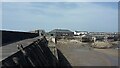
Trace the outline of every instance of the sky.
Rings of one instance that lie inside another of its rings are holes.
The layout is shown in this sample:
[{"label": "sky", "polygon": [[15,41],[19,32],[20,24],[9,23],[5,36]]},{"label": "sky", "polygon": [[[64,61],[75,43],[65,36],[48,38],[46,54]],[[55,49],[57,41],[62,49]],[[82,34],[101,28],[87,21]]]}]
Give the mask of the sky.
[{"label": "sky", "polygon": [[29,31],[39,29],[43,29],[47,31],[49,31],[55,29],[68,29],[73,31],[77,30],[81,31],[98,32],[117,32],[118,30],[118,3],[116,2],[5,2],[3,3],[2,4],[2,29],[7,30],[12,30],[25,31]]},{"label": "sky", "polygon": [[119,2],[119,0],[0,0],[3,2]]}]

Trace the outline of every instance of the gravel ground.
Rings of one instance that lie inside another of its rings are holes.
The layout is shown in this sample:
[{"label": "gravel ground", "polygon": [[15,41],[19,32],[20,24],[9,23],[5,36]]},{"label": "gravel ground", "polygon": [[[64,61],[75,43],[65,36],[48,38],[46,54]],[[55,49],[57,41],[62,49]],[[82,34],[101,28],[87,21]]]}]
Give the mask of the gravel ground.
[{"label": "gravel ground", "polygon": [[59,49],[69,62],[72,66],[118,66],[118,50],[116,49],[95,49],[89,46],[91,44],[85,43],[74,42],[64,41],[58,41],[57,45],[56,45],[58,49]]}]

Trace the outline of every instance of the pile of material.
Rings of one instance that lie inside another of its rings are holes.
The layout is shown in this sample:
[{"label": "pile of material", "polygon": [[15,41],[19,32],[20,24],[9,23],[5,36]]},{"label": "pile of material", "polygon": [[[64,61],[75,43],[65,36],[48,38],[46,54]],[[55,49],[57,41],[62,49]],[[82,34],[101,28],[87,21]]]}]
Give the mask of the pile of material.
[{"label": "pile of material", "polygon": [[108,42],[96,42],[92,44],[92,47],[97,48],[103,49],[107,48],[111,48],[113,45]]},{"label": "pile of material", "polygon": [[70,40],[69,42],[78,43],[82,43],[80,41],[76,40]]}]

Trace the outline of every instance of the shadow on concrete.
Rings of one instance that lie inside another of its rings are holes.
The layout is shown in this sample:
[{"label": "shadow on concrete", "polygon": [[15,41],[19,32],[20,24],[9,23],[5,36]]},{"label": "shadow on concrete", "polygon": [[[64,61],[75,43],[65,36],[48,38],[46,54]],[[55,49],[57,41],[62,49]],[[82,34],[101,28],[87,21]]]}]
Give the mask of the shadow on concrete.
[{"label": "shadow on concrete", "polygon": [[10,56],[9,55],[6,59],[2,60],[2,68],[8,68],[10,67],[15,68],[13,67],[22,68],[35,67],[44,68],[48,67],[55,68],[58,66],[58,61],[57,59],[52,53],[47,45],[48,45],[48,42],[46,40],[42,39],[40,40],[38,40],[34,42],[28,46],[19,51],[15,53]]},{"label": "shadow on concrete", "polygon": [[[48,41],[45,39],[43,39],[39,44],[43,52],[42,52],[44,56],[48,62],[48,66],[54,68],[56,68],[58,65],[58,61],[56,57],[55,57],[51,51],[48,46]],[[45,42],[47,43],[44,43]]]},{"label": "shadow on concrete", "polygon": [[0,34],[2,34],[2,39],[1,39],[2,41],[2,45],[0,46],[4,46],[8,44],[16,42],[22,40],[32,38],[39,36],[38,34],[34,33],[24,32],[12,31],[0,30]]},{"label": "shadow on concrete", "polygon": [[65,68],[63,67],[68,68],[72,68],[72,67],[69,62],[66,58],[62,53],[61,51],[57,49],[58,56],[58,60],[56,57],[51,51],[48,46],[48,40],[47,42],[46,38],[42,38],[44,39],[39,39],[35,41],[31,44],[29,46],[25,46],[27,47],[21,49],[20,45],[19,48],[18,46],[19,51],[7,57],[6,59],[2,60],[2,68],[6,68],[10,67],[14,68],[12,67],[22,68],[35,67],[44,68],[48,67],[49,68],[49,67],[54,68]]},{"label": "shadow on concrete", "polygon": [[68,68],[72,68],[71,64],[69,62],[59,49],[57,49],[58,55],[59,67],[60,68],[65,68],[63,67]]}]

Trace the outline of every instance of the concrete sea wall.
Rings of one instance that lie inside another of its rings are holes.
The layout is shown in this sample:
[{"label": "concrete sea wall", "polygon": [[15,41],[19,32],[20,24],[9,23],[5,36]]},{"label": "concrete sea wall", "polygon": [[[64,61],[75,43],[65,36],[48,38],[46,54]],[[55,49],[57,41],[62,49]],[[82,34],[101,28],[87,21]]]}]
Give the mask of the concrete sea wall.
[{"label": "concrete sea wall", "polygon": [[39,35],[37,33],[33,33],[25,32],[11,31],[7,31],[4,30],[0,31],[1,34],[2,32],[2,46],[4,46],[6,44],[14,42],[25,39],[37,37]]},{"label": "concrete sea wall", "polygon": [[37,41],[35,41],[31,44],[24,48],[20,48],[20,50],[12,55],[7,57],[8,58],[3,59],[2,62],[2,67],[4,68],[11,67],[24,68],[29,66],[32,67],[42,66],[42,67],[46,66],[44,67],[48,66],[52,66],[52,68],[56,67],[58,63],[57,59],[52,53],[48,47],[47,45],[47,41],[46,41],[43,39],[40,40],[39,38]]}]

